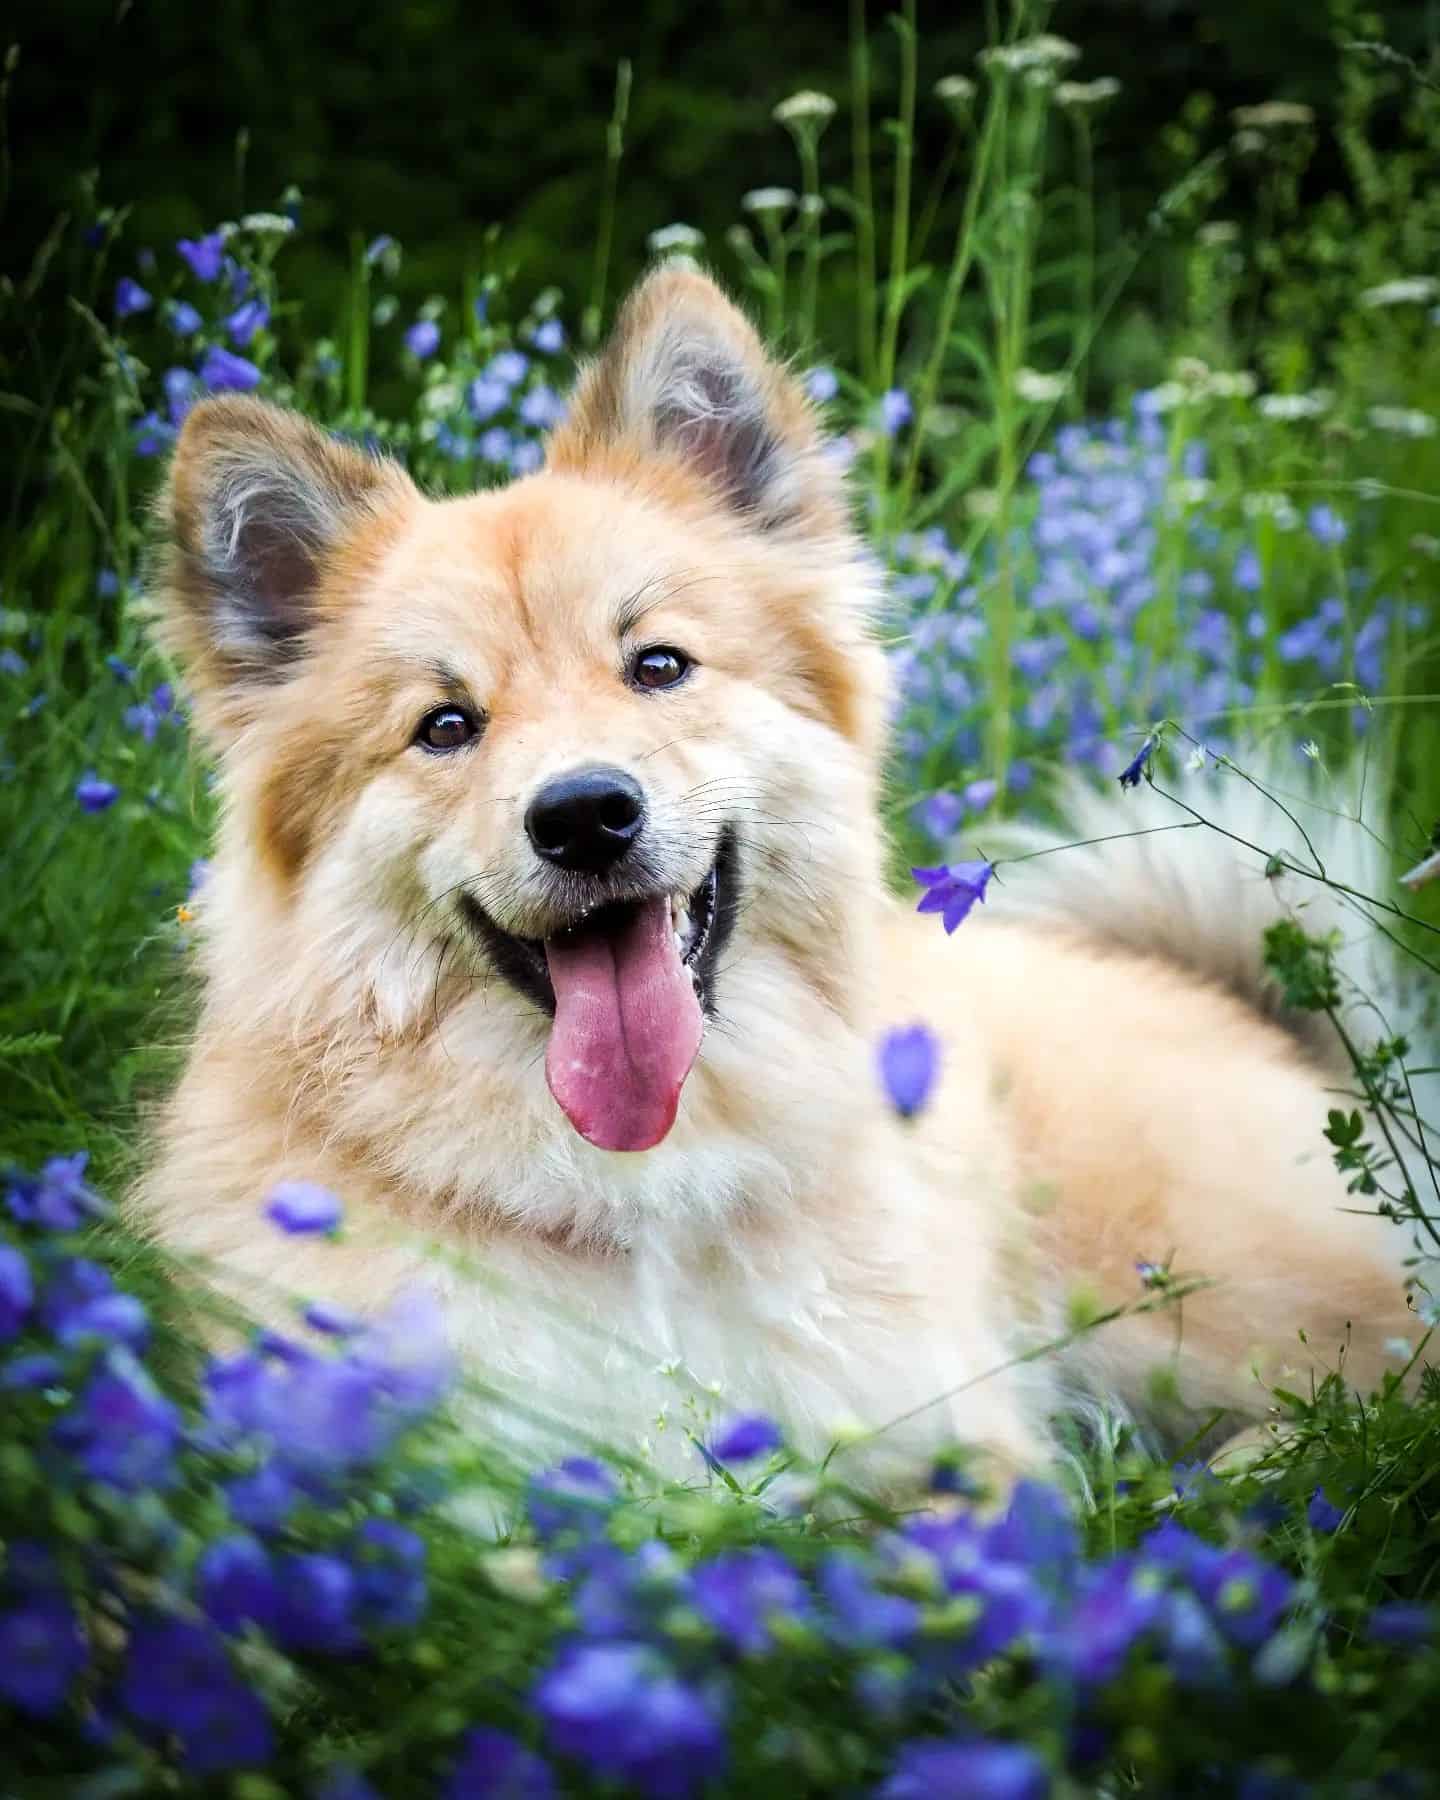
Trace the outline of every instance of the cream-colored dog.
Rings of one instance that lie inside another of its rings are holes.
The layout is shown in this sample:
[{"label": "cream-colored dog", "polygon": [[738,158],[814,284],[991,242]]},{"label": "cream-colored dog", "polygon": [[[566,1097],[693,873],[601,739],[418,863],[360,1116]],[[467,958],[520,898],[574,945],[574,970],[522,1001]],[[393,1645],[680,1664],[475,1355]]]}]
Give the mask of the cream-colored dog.
[{"label": "cream-colored dog", "polygon": [[[1200,829],[1018,866],[952,939],[887,895],[877,808],[888,700],[871,569],[851,529],[836,464],[798,387],[708,279],[672,268],[641,285],[551,443],[545,470],[497,492],[432,502],[395,466],[344,447],[297,417],[244,398],[204,401],[186,420],[166,497],[157,602],[222,781],[220,840],[201,903],[204,1014],[139,1201],[164,1243],[214,1260],[233,1291],[265,1310],[280,1287],[374,1309],[423,1266],[444,1286],[453,1333],[492,1380],[540,1408],[631,1445],[654,1431],[686,1372],[818,1449],[841,1422],[891,1427],[872,1446],[912,1464],[944,1440],[971,1439],[1011,1467],[1044,1458],[1047,1416],[1074,1390],[1142,1407],[1157,1363],[1170,1367],[1184,1407],[1260,1414],[1276,1366],[1348,1353],[1355,1382],[1374,1379],[1386,1340],[1406,1330],[1401,1232],[1354,1212],[1321,1134],[1340,1064],[1264,1010],[1257,938],[1265,919],[1305,899]],[[1015,1364],[1016,1354],[1062,1330],[1074,1289],[1109,1307],[1138,1297],[1137,1258],[1214,1280],[1175,1311],[1126,1318],[1058,1356]],[[934,1104],[909,1125],[892,1116],[874,1073],[879,1034],[919,1019],[940,1034],[944,1060]],[[286,1178],[325,1183],[349,1209],[341,1244],[297,1244],[262,1223],[265,1194]],[[1111,830],[1146,824],[1128,797]],[[466,1254],[436,1264],[426,1240]],[[1038,914],[1007,920],[1006,895]],[[1217,775],[1203,805],[1227,804]]]}]

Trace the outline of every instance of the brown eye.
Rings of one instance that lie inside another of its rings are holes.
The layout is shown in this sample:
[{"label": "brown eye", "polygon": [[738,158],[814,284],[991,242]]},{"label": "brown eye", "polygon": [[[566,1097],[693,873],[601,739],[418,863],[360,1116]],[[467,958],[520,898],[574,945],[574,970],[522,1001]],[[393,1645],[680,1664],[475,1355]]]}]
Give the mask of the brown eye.
[{"label": "brown eye", "polygon": [[453,705],[447,705],[432,710],[421,720],[416,732],[415,742],[431,752],[447,752],[463,747],[478,734],[479,726],[475,717],[464,709]]},{"label": "brown eye", "polygon": [[682,681],[693,665],[690,658],[683,651],[667,646],[655,646],[638,653],[632,661],[628,675],[632,685],[644,689],[655,690],[672,687]]}]

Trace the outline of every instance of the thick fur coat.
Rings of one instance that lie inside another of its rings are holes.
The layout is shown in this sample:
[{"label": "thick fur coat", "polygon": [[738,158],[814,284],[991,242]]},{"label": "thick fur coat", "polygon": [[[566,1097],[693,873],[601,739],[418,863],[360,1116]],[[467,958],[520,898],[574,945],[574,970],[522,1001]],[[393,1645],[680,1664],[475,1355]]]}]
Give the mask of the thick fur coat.
[{"label": "thick fur coat", "polygon": [[[223,821],[200,912],[204,1012],[137,1203],[155,1233],[264,1313],[298,1291],[373,1310],[419,1273],[443,1290],[452,1332],[490,1380],[548,1417],[626,1442],[677,1443],[688,1391],[774,1412],[809,1449],[858,1424],[878,1465],[913,1466],[945,1439],[972,1439],[1009,1470],[1044,1460],[1049,1414],[1076,1388],[1144,1408],[1162,1365],[1185,1411],[1261,1416],[1277,1369],[1346,1355],[1355,1382],[1377,1375],[1387,1340],[1408,1331],[1398,1231],[1352,1212],[1321,1135],[1338,1065],[1262,1007],[1255,946],[1265,917],[1320,899],[1273,882],[1232,843],[1198,829],[1078,857],[1046,857],[1006,872],[952,940],[889,897],[878,808],[888,697],[872,563],[853,534],[836,464],[798,387],[708,279],[667,268],[637,289],[536,474],[497,492],[433,502],[399,469],[336,443],[299,418],[243,398],[207,400],[186,421],[166,496],[155,602],[220,774]],[[703,1040],[669,1128],[649,1148],[605,1149],[564,1082],[544,976],[599,904],[630,921],[657,897],[704,911],[705,951],[687,970],[703,1007]],[[545,785],[594,766],[620,770],[643,794],[643,830],[618,867],[597,875],[558,868],[537,853],[532,808]],[[1138,1258],[1214,1280],[1182,1304],[1088,1334],[1068,1354],[1016,1363],[1018,1353],[1062,1331],[1076,1289],[1103,1308],[1136,1297]],[[877,1036],[918,1018],[940,1034],[943,1070],[933,1105],[909,1124],[891,1113],[873,1072]],[[266,1192],[285,1178],[321,1181],[348,1205],[340,1244],[281,1238],[259,1218]],[[1106,831],[1143,823],[1130,796]],[[1202,802],[1213,814],[1227,799],[1215,775]]]}]

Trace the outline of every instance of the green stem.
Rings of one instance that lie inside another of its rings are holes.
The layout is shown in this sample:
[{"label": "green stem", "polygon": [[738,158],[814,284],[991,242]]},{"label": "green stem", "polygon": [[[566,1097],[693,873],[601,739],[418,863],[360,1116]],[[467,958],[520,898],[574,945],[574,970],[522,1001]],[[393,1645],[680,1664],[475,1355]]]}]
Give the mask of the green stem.
[{"label": "green stem", "polygon": [[811,131],[803,130],[796,135],[802,167],[802,228],[804,235],[804,257],[799,325],[799,350],[808,357],[814,346],[820,260],[821,199],[816,135]]},{"label": "green stem", "polygon": [[586,344],[592,346],[598,342],[602,325],[611,254],[620,164],[622,159],[631,85],[632,68],[629,59],[621,58],[617,64],[613,109],[606,133],[606,168],[592,274],[591,293],[582,324],[582,334]]},{"label": "green stem", "polygon": [[902,0],[903,14],[893,19],[901,45],[899,118],[896,138],[895,189],[885,311],[876,383],[883,392],[893,385],[900,322],[904,304],[908,252],[917,84],[916,0]]},{"label": "green stem", "polygon": [[878,287],[869,122],[870,95],[869,59],[864,0],[850,0],[850,39],[853,187],[855,205],[857,272],[857,366],[863,381],[872,386],[875,366]]}]

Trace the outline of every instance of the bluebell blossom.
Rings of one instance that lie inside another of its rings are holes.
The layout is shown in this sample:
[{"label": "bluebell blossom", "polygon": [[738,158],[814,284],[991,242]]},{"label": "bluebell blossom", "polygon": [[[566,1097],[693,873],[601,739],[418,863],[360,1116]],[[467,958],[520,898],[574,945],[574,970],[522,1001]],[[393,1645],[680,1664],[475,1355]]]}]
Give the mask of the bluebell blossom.
[{"label": "bluebell blossom", "polygon": [[[483,422],[507,407],[510,402],[511,390],[504,382],[489,376],[479,376],[471,381],[466,392],[467,407],[472,417],[478,422]],[[488,457],[494,461],[503,461],[509,454],[508,438],[502,455]]]},{"label": "bluebell blossom", "polygon": [[535,348],[546,354],[556,354],[565,347],[565,333],[563,325],[558,319],[551,317],[540,322],[531,334],[530,341]]},{"label": "bluebell blossom", "polygon": [[972,812],[980,812],[989,808],[996,799],[999,789],[999,783],[992,777],[980,777],[968,782],[963,790],[963,798],[966,808]]},{"label": "bluebell blossom", "polygon": [[918,1742],[902,1748],[893,1771],[876,1792],[876,1800],[1046,1800],[1053,1788],[1046,1766],[1036,1752],[1024,1745],[963,1740]]},{"label": "bluebell blossom", "polygon": [[122,320],[148,310],[154,302],[150,293],[130,277],[122,277],[117,283],[114,295],[114,310],[116,318]]},{"label": "bluebell blossom", "polygon": [[494,465],[508,465],[514,449],[514,441],[510,433],[502,427],[493,427],[480,435],[477,444],[478,453],[488,462]]},{"label": "bluebell blossom", "polygon": [[510,468],[515,475],[521,476],[536,472],[543,464],[543,452],[539,444],[532,441],[523,441],[515,444],[510,457]]},{"label": "bluebell blossom", "polygon": [[1372,1609],[1367,1622],[1367,1634],[1374,1642],[1405,1646],[1434,1642],[1440,1622],[1440,1617],[1432,1606],[1403,1602],[1390,1602]]},{"label": "bluebell blossom", "polygon": [[941,789],[931,794],[917,807],[916,818],[922,830],[935,842],[943,844],[953,835],[963,818],[965,809],[963,800],[951,791]]},{"label": "bluebell blossom", "polygon": [[485,376],[512,388],[524,377],[529,367],[529,359],[521,352],[512,348],[503,350],[494,355],[484,372]]},{"label": "bluebell blossom", "polygon": [[1329,504],[1318,504],[1310,509],[1306,523],[1311,534],[1321,545],[1332,546],[1343,543],[1348,536],[1348,526]]},{"label": "bluebell blossom", "polygon": [[195,240],[181,239],[177,244],[176,249],[196,278],[205,283],[211,283],[219,278],[223,261],[223,236],[217,231]]},{"label": "bluebell blossom", "polygon": [[74,1608],[61,1592],[32,1594],[11,1610],[0,1609],[0,1697],[23,1713],[48,1717],[61,1709],[89,1659],[87,1648]]},{"label": "bluebell blossom", "polygon": [[722,1463],[743,1462],[772,1453],[782,1447],[782,1435],[775,1422],[764,1414],[745,1414],[728,1419],[714,1433],[709,1447],[713,1456]]},{"label": "bluebell blossom", "polygon": [[286,1648],[332,1653],[346,1653],[358,1648],[362,1640],[357,1617],[359,1591],[355,1573],[343,1559],[323,1552],[304,1552],[278,1557],[276,1564],[278,1603],[273,1635]]},{"label": "bluebell blossom", "polygon": [[1331,1534],[1338,1528],[1345,1516],[1345,1509],[1332,1503],[1321,1488],[1317,1487],[1312,1494],[1307,1506],[1307,1520],[1313,1529],[1325,1534]]},{"label": "bluebell blossom", "polygon": [[209,1620],[225,1633],[237,1633],[251,1624],[265,1631],[273,1629],[280,1614],[280,1596],[275,1566],[271,1556],[256,1539],[242,1534],[216,1540],[207,1546],[198,1561],[195,1574],[196,1597]]},{"label": "bluebell blossom", "polygon": [[892,388],[882,395],[879,404],[879,428],[888,436],[893,436],[912,420],[913,414],[913,405],[908,394],[901,388]]},{"label": "bluebell blossom", "polygon": [[0,1243],[0,1342],[7,1342],[17,1336],[31,1314],[35,1297],[34,1282],[28,1258],[17,1247]]},{"label": "bluebell blossom", "polygon": [[178,427],[202,391],[202,379],[190,370],[172,366],[163,373],[162,380],[171,425]]},{"label": "bluebell blossom", "polygon": [[939,1073],[940,1054],[938,1040],[928,1026],[917,1024],[888,1030],[880,1040],[877,1057],[881,1083],[892,1107],[904,1119],[912,1118],[924,1110],[933,1092]]},{"label": "bluebell blossom", "polygon": [[248,392],[259,386],[262,377],[259,369],[254,363],[219,346],[212,346],[205,354],[198,371],[199,378],[203,386],[211,393],[230,391]]},{"label": "bluebell blossom", "polygon": [[826,404],[835,398],[839,390],[839,379],[833,368],[821,365],[811,369],[804,378],[805,389],[812,401],[822,405]]},{"label": "bluebell blossom", "polygon": [[1142,743],[1139,749],[1118,776],[1119,785],[1123,788],[1133,788],[1139,786],[1144,772],[1158,744],[1158,737],[1152,732]]},{"label": "bluebell blossom", "polygon": [[23,657],[11,647],[0,649],[0,673],[11,676],[19,676],[27,671],[28,665]]},{"label": "bluebell blossom", "polygon": [[176,1733],[181,1743],[187,1768],[200,1775],[264,1764],[272,1753],[273,1733],[262,1701],[235,1671],[222,1638],[209,1627],[159,1615],[139,1622],[131,1634],[119,1698],[123,1710],[142,1725]]},{"label": "bluebell blossom", "polygon": [[175,438],[175,428],[152,410],[141,416],[132,427],[132,445],[136,455],[147,458],[162,454],[170,448]]},{"label": "bluebell blossom", "polygon": [[773,1647],[776,1622],[803,1622],[812,1619],[815,1610],[807,1587],[791,1563],[777,1551],[757,1546],[724,1553],[694,1567],[689,1588],[694,1606],[710,1625],[738,1650],[747,1655],[761,1655]]},{"label": "bluebell blossom", "polygon": [[565,1650],[534,1687],[533,1703],[556,1750],[654,1800],[682,1800],[723,1775],[726,1747],[723,1711],[712,1697],[680,1679],[659,1652],[642,1645],[620,1644],[580,1644]]},{"label": "bluebell blossom", "polygon": [[459,1759],[443,1791],[444,1800],[559,1800],[560,1790],[545,1760],[503,1731],[488,1727],[467,1732]]},{"label": "bluebell blossom", "polygon": [[343,1217],[343,1206],[335,1194],[316,1182],[292,1180],[279,1183],[271,1191],[265,1203],[265,1215],[273,1223],[289,1234],[330,1233],[339,1228]]},{"label": "bluebell blossom", "polygon": [[166,323],[175,334],[182,337],[193,336],[201,330],[203,322],[202,317],[197,308],[187,301],[178,300],[168,303],[165,314]]},{"label": "bluebell blossom", "polygon": [[391,251],[397,247],[395,238],[389,234],[383,233],[376,236],[368,245],[365,252],[365,261],[367,265],[373,266],[379,262]]},{"label": "bluebell blossom", "polygon": [[528,390],[522,398],[518,408],[521,419],[533,428],[544,430],[553,427],[564,415],[564,404],[552,388],[542,384]]},{"label": "bluebell blossom", "polygon": [[912,876],[926,890],[915,910],[923,913],[938,912],[942,914],[944,928],[948,935],[954,932],[976,904],[984,900],[986,889],[995,867],[987,861],[971,861],[929,868],[912,868]]},{"label": "bluebell blossom", "polygon": [[241,349],[247,348],[257,333],[269,326],[270,310],[263,300],[257,297],[245,300],[226,317],[225,324],[233,343]]},{"label": "bluebell blossom", "polygon": [[425,1613],[428,1597],[426,1578],[426,1544],[414,1531],[391,1520],[376,1518],[361,1524],[349,1556],[357,1584],[358,1608],[367,1625],[391,1628],[414,1626]]},{"label": "bluebell blossom", "polygon": [[614,1478],[604,1466],[589,1457],[571,1457],[531,1478],[526,1491],[526,1512],[532,1527],[542,1543],[579,1530],[589,1536],[601,1531],[618,1494]]},{"label": "bluebell blossom", "polygon": [[441,342],[441,332],[438,323],[434,319],[423,318],[413,323],[404,333],[404,341],[407,349],[419,360],[426,360],[436,352]]},{"label": "bluebell blossom", "polygon": [[126,1493],[168,1486],[176,1479],[175,1456],[180,1443],[181,1421],[176,1407],[162,1395],[140,1362],[125,1348],[111,1348],[100,1360],[77,1401],[53,1429],[57,1444],[73,1457],[77,1466],[90,1479]]}]

